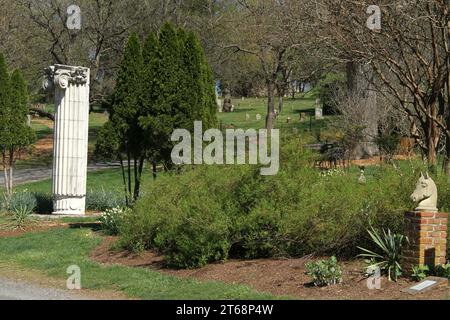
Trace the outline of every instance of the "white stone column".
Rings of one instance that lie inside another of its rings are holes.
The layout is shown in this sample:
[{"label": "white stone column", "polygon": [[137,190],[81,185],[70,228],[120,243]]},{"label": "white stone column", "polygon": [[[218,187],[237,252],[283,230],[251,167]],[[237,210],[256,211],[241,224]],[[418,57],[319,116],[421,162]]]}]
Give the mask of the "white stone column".
[{"label": "white stone column", "polygon": [[55,65],[46,69],[47,77],[44,81],[44,88],[49,89],[53,88],[55,96],[54,148],[53,155],[53,185],[52,189],[53,195],[53,214],[60,215],[85,215],[88,141],[89,115],[89,82],[90,72],[88,68],[59,65]]}]

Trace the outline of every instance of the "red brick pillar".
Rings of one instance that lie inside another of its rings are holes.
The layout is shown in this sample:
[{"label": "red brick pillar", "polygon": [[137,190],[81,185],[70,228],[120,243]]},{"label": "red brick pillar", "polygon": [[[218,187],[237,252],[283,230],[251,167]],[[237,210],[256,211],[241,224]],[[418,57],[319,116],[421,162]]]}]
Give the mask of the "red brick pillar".
[{"label": "red brick pillar", "polygon": [[405,260],[405,272],[410,272],[413,265],[427,265],[432,268],[446,263],[446,255],[448,213],[424,212],[409,212],[405,214],[405,235],[408,236],[410,242],[403,252]]}]

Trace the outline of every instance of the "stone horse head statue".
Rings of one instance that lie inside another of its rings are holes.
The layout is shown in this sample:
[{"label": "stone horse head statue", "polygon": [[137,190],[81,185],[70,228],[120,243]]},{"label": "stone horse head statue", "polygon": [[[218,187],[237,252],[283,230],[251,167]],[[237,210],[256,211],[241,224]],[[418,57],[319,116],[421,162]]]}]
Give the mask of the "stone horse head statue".
[{"label": "stone horse head statue", "polygon": [[411,196],[411,198],[415,203],[419,203],[419,206],[414,210],[417,212],[438,212],[437,205],[437,188],[435,182],[431,178],[427,172],[425,176],[422,172],[421,176],[416,186],[415,190]]}]

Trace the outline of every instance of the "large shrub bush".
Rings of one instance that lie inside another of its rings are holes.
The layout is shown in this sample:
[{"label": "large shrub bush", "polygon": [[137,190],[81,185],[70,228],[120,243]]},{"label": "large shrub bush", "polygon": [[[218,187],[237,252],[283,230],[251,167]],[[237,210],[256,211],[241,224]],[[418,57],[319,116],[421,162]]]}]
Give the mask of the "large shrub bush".
[{"label": "large shrub bush", "polygon": [[[301,141],[289,139],[281,143],[281,170],[277,176],[260,176],[258,168],[247,166],[204,166],[184,169],[182,174],[160,178],[147,189],[145,195],[137,203],[132,214],[125,219],[121,229],[122,244],[132,250],[155,249],[166,255],[169,264],[179,267],[199,267],[211,261],[223,260],[230,256],[248,258],[280,256],[301,256],[312,253],[356,256],[359,252],[357,246],[368,248],[374,247],[366,232],[369,227],[389,229],[393,232],[401,232],[403,228],[403,213],[413,207],[409,197],[416,183],[420,170],[420,164],[405,163],[397,170],[389,166],[367,170],[367,183],[363,185],[358,184],[359,170],[333,175],[323,175],[312,167],[315,155],[302,148]],[[447,208],[450,191],[445,178],[437,178],[440,191],[441,207]]]}]

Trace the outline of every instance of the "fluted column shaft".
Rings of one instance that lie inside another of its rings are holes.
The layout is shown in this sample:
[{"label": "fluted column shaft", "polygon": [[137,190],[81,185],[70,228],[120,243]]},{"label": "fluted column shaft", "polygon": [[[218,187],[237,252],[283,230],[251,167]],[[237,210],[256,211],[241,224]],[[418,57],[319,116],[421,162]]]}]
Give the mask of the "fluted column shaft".
[{"label": "fluted column shaft", "polygon": [[49,87],[54,87],[55,93],[55,114],[54,137],[53,168],[53,184],[52,188],[54,205],[53,214],[68,215],[85,215],[86,183],[87,171],[88,137],[89,113],[89,68],[55,65],[47,70],[48,77],[44,86]]}]

